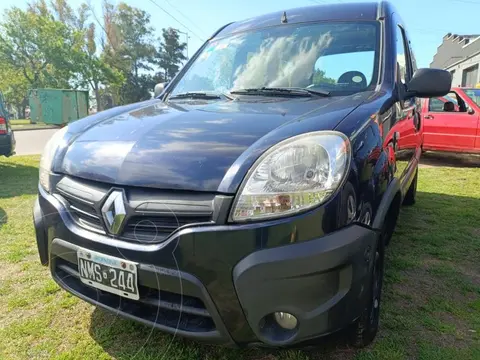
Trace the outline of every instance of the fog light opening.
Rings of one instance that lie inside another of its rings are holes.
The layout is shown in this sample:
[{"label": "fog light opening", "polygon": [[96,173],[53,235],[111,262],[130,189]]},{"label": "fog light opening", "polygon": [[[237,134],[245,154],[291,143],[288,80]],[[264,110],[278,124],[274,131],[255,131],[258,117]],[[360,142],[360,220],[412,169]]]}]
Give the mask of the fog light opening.
[{"label": "fog light opening", "polygon": [[259,323],[259,329],[263,339],[267,341],[271,344],[286,344],[292,340],[298,332],[299,322],[295,316],[286,312],[276,312],[266,315]]},{"label": "fog light opening", "polygon": [[298,323],[298,322],[297,318],[293,315],[289,313],[285,312],[275,312],[274,314],[274,318],[277,324],[282,328],[286,330],[293,330],[297,327]]}]

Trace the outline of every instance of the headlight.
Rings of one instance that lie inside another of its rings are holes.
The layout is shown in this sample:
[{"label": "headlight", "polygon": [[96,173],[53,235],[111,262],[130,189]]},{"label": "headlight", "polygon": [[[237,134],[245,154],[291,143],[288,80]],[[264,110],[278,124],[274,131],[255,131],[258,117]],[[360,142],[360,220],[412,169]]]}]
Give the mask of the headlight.
[{"label": "headlight", "polygon": [[333,131],[321,131],[304,134],[287,139],[269,149],[257,160],[248,173],[242,184],[235,200],[231,216],[233,221],[253,220],[279,217],[300,212],[324,203],[342,184],[349,168],[351,155],[350,142],[344,134]]},{"label": "headlight", "polygon": [[68,129],[68,127],[66,126],[54,134],[47,143],[43,151],[40,162],[39,177],[39,181],[41,185],[46,191],[51,192],[50,183],[50,176],[52,169],[52,164],[55,157],[56,150],[61,144],[63,140],[64,136]]}]

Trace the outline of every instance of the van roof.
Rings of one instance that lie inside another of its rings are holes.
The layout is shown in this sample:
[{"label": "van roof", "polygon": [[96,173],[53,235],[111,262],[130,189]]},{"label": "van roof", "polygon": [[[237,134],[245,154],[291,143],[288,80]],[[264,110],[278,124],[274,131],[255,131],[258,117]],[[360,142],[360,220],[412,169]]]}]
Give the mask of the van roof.
[{"label": "van roof", "polygon": [[[386,9],[391,7],[390,3],[382,1],[383,2],[347,3],[343,3],[327,4],[289,9],[285,10],[287,20],[289,24],[322,21],[333,21],[376,20],[384,16],[385,13],[391,13]],[[266,27],[273,26],[281,24],[284,11],[278,11],[247,19],[242,21],[234,22],[223,28],[216,36],[223,36],[234,33]]]}]

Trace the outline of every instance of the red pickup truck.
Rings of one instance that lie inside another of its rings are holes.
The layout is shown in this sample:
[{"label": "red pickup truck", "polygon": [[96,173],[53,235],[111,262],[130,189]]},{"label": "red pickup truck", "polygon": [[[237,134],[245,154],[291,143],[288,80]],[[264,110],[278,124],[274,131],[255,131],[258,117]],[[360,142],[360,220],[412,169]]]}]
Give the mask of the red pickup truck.
[{"label": "red pickup truck", "polygon": [[452,88],[450,93],[446,96],[428,99],[424,100],[422,109],[423,137],[423,151],[429,151],[463,152],[470,153],[480,153],[480,89],[472,88]]}]

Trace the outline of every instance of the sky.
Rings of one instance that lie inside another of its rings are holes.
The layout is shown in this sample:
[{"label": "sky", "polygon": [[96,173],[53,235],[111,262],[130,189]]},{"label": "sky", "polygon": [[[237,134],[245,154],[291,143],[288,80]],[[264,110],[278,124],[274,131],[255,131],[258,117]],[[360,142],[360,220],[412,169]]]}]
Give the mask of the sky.
[{"label": "sky", "polygon": [[[362,0],[243,0],[236,1],[213,0],[122,0],[127,4],[143,9],[151,15],[151,22],[160,37],[161,28],[173,27],[189,34],[188,51],[190,56],[219,28],[229,22],[241,20],[274,11],[285,10],[294,7],[336,2],[362,2]],[[450,32],[457,34],[480,34],[480,26],[478,22],[478,15],[480,11],[480,0],[391,0],[406,24],[419,67],[428,67],[444,35]],[[0,0],[0,13],[13,6],[25,8],[28,0]],[[98,18],[101,18],[101,0],[90,0],[91,4],[95,7]],[[79,6],[82,0],[69,0],[75,8]],[[187,35],[181,35],[184,40]]]}]

